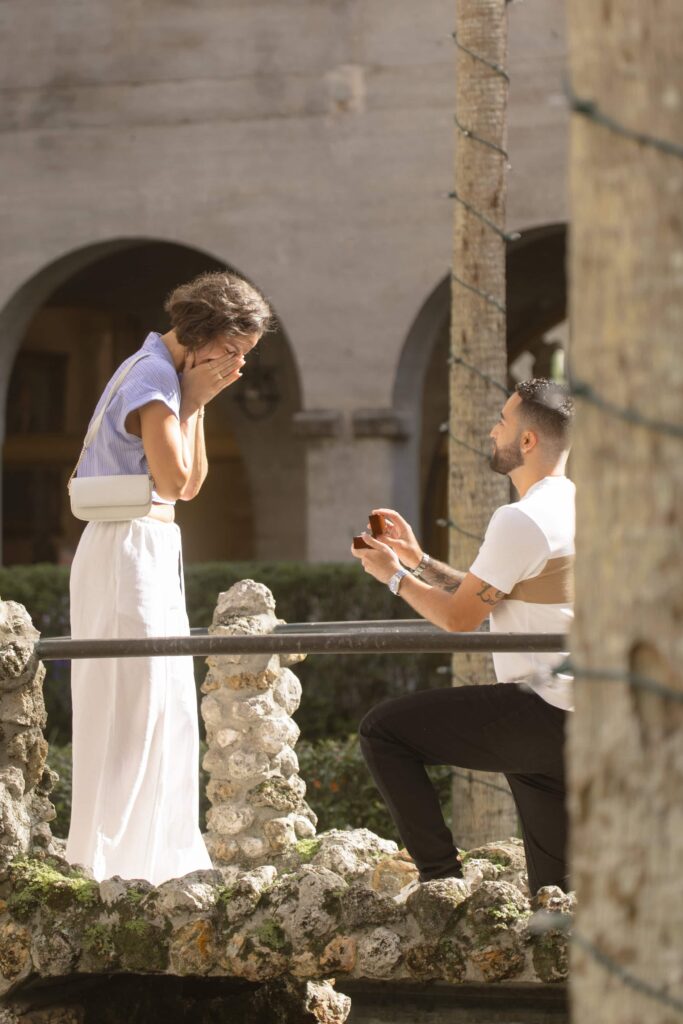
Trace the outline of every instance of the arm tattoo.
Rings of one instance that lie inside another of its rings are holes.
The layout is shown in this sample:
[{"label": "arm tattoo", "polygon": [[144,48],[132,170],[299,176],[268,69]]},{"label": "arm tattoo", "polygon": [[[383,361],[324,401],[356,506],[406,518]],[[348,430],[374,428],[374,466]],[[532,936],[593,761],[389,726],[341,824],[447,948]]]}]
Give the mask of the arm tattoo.
[{"label": "arm tattoo", "polygon": [[505,593],[484,582],[483,581],[481,589],[477,592],[477,596],[481,599],[484,604],[494,606],[507,596]]},{"label": "arm tattoo", "polygon": [[450,593],[454,593],[458,589],[466,574],[457,570],[452,569],[450,566],[438,561],[430,560],[429,564],[426,566],[421,578],[426,583]]}]

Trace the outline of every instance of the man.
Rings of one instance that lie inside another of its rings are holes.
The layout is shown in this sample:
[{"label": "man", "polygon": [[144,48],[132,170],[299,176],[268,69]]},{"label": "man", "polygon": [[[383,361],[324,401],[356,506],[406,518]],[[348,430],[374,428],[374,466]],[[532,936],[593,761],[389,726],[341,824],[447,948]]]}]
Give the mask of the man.
[{"label": "man", "polygon": [[[565,719],[571,707],[571,678],[554,672],[566,654],[502,654],[493,655],[498,685],[466,686],[424,691],[382,703],[367,713],[360,726],[361,749],[422,881],[462,875],[456,849],[424,765],[446,764],[473,770],[505,773],[521,819],[531,893],[550,883],[568,889],[565,848],[567,832],[563,754]],[[510,477],[520,500],[495,510],[475,561],[468,572],[457,571],[423,553],[409,524],[393,509],[376,509],[388,519],[387,532],[376,539],[365,533],[368,549],[351,550],[368,572],[399,595],[424,618],[449,631],[475,631],[489,615],[491,631],[566,633],[573,616],[574,486],[565,475],[573,406],[565,388],[549,380],[535,379],[518,384],[492,430],[491,469]]]}]

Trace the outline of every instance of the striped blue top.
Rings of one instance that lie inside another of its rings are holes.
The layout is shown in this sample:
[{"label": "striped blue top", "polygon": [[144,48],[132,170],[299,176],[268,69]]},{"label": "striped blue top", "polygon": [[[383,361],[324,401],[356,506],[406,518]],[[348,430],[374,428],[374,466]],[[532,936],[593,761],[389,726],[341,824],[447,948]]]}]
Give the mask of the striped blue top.
[{"label": "striped blue top", "polygon": [[[150,332],[140,350],[121,364],[112,376],[99,400],[90,422],[95,418],[106,401],[111,387],[123,368],[141,353],[146,354],[129,372],[108,406],[98,431],[85,453],[78,469],[78,477],[137,474],[148,475],[149,471],[142,440],[125,430],[125,421],[129,413],[152,401],[162,401],[178,418],[180,410],[180,380],[170,353],[158,332]],[[167,505],[176,503],[162,498],[153,491],[153,500]]]}]

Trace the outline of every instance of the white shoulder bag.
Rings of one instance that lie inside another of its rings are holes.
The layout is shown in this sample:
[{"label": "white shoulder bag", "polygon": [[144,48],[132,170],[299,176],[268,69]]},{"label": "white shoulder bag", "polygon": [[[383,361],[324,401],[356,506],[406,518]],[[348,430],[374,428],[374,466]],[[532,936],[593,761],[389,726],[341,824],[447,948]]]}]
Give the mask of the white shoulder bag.
[{"label": "white shoulder bag", "polygon": [[94,439],[101,425],[105,413],[112,399],[128,373],[140,359],[145,358],[148,353],[143,353],[128,364],[115,381],[100,412],[92,424],[85,438],[79,458],[68,482],[71,510],[76,518],[87,521],[123,521],[146,516],[151,509],[154,480],[147,474],[134,474],[82,477],[76,476],[78,468],[87,449]]}]

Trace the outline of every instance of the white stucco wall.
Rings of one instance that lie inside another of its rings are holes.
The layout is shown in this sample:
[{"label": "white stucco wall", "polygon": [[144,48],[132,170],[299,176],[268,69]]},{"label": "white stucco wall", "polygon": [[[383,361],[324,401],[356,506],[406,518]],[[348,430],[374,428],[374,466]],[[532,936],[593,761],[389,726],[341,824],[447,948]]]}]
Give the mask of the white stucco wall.
[{"label": "white stucco wall", "polygon": [[[179,3],[168,0],[61,0],[28,0],[6,4],[0,72],[4,101],[0,112],[1,156],[0,310],[29,278],[72,249],[120,238],[170,240],[199,249],[238,268],[268,292],[284,324],[300,369],[304,409],[335,409],[343,414],[340,437],[309,442],[309,558],[342,557],[346,552],[345,530],[362,523],[368,507],[392,492],[393,441],[352,439],[349,418],[354,409],[390,406],[398,362],[411,322],[450,264],[451,209],[444,196],[451,184],[453,140],[453,4],[447,0],[264,0]],[[511,91],[509,224],[521,228],[565,217],[565,112],[561,100],[564,39],[562,0],[527,0],[509,5]],[[0,339],[9,359],[20,340],[9,326]]]}]

